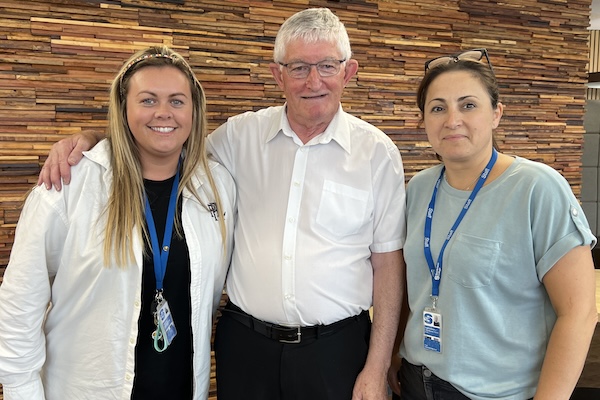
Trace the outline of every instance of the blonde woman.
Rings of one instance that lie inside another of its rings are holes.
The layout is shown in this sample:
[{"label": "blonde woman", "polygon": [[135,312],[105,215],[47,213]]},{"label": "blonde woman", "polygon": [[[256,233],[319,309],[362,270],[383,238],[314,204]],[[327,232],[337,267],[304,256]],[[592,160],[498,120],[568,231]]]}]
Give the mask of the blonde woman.
[{"label": "blonde woman", "polygon": [[134,54],[124,65],[111,85],[107,138],[86,154],[70,184],[60,191],[36,187],[27,198],[18,226],[11,256],[0,291],[0,381],[4,384],[4,399],[147,399],[154,398],[205,399],[208,395],[212,317],[219,300],[230,258],[236,198],[234,183],[228,171],[205,156],[205,100],[203,90],[188,64],[180,55],[166,47],[152,47]]}]

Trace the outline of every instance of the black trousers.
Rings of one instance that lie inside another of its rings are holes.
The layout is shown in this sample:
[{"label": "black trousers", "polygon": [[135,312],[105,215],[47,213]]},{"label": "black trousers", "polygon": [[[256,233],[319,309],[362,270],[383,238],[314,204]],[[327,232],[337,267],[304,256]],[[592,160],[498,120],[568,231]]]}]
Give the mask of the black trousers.
[{"label": "black trousers", "polygon": [[215,339],[215,349],[217,388],[218,400],[340,400],[351,399],[354,383],[365,363],[368,350],[371,323],[368,318],[358,318],[330,335],[308,339],[296,344],[286,344],[264,336],[232,318],[228,313],[224,312],[217,325]]},{"label": "black trousers", "polygon": [[463,394],[448,382],[439,378],[428,369],[422,366],[417,366],[409,363],[403,358],[400,371],[398,373],[401,386],[401,397],[393,394],[392,400],[469,400],[469,398]]},{"label": "black trousers", "polygon": [[408,363],[404,358],[398,375],[401,386],[401,398],[394,394],[392,398],[394,400],[469,400],[469,398],[456,389],[449,383],[439,378],[426,368]]}]

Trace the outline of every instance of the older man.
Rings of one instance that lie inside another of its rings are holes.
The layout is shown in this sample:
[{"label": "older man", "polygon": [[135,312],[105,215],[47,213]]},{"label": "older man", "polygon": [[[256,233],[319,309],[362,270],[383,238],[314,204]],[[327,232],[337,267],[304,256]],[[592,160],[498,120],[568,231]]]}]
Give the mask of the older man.
[{"label": "older man", "polygon": [[[386,399],[386,377],[398,321],[404,275],[401,250],[405,237],[405,197],[403,167],[398,149],[385,134],[373,126],[344,112],[341,107],[341,96],[346,85],[357,72],[358,62],[353,60],[347,31],[340,21],[328,8],[302,10],[284,22],[277,35],[271,72],[287,98],[284,105],[234,116],[208,137],[210,152],[234,175],[238,188],[238,219],[235,229],[235,248],[226,286],[229,301],[218,324],[216,338],[218,400],[241,399]],[[66,157],[73,148],[75,157],[94,140],[89,136],[71,138],[56,147],[39,180],[58,183],[58,170],[66,171]],[[367,312],[372,305],[373,325]]]}]

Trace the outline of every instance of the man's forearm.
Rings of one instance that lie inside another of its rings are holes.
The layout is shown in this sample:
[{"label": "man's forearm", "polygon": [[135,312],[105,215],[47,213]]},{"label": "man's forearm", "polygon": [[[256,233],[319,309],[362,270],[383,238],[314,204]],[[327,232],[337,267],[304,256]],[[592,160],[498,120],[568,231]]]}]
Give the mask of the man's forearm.
[{"label": "man's forearm", "polygon": [[373,320],[369,352],[366,364],[373,367],[380,368],[385,376],[389,367],[397,331],[404,287],[404,271],[401,251],[386,253],[373,253],[372,260],[374,270],[373,283]]}]

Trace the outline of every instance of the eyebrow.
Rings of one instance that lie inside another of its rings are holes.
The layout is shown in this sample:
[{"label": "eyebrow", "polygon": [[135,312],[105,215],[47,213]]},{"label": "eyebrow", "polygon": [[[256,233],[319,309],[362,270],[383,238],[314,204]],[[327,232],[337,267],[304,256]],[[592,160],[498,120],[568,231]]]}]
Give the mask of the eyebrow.
[{"label": "eyebrow", "polygon": [[[462,101],[466,100],[470,98],[479,99],[476,95],[464,95],[466,96],[462,96],[457,99],[459,102]],[[434,98],[427,102],[427,104],[430,104],[431,102],[438,101],[445,103],[447,103],[446,99],[440,98]]]},{"label": "eyebrow", "polygon": [[479,99],[478,96],[474,95],[464,95],[466,96],[462,96],[458,98],[458,101],[462,101],[470,98]]},{"label": "eyebrow", "polygon": [[[157,97],[158,95],[154,92],[150,90],[140,90],[136,95],[148,94],[149,95]],[[187,98],[188,97],[185,93],[181,92],[179,92],[175,93],[169,94],[169,98],[170,97],[182,96]]]},{"label": "eyebrow", "polygon": [[288,64],[298,63],[309,64],[314,64],[326,61],[338,61],[340,60],[334,57],[327,57],[315,63],[312,63],[299,59],[292,60],[287,63]]}]

